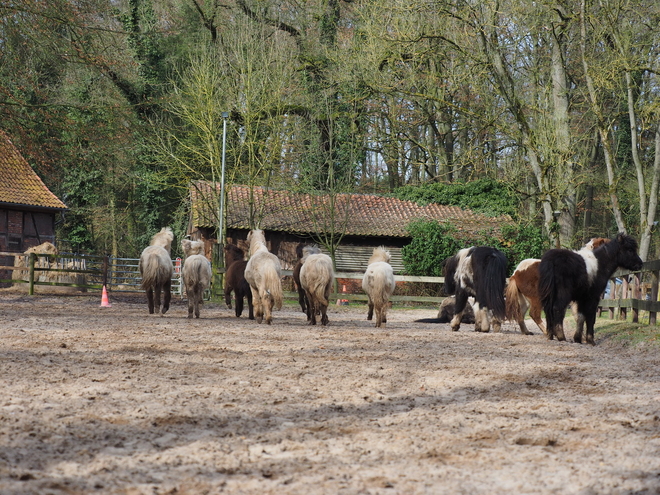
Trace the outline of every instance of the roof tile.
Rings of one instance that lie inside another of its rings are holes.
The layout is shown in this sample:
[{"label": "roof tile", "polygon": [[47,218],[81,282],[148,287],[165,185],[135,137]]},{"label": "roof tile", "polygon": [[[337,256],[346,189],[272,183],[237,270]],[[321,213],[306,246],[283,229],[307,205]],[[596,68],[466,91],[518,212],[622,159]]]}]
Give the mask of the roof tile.
[{"label": "roof tile", "polygon": [[[342,231],[345,224],[345,234],[357,236],[408,237],[407,226],[412,220],[425,218],[451,222],[460,232],[470,233],[486,229],[499,230],[502,224],[512,222],[509,216],[490,217],[457,207],[435,204],[421,206],[414,202],[383,196],[360,194],[338,194],[335,198],[336,202],[334,219],[329,195],[315,195],[279,190],[268,190],[257,186],[253,190],[253,210],[263,210],[263,216],[258,227],[267,230],[306,234],[314,232]],[[219,184],[214,188],[210,182],[198,181],[191,186],[192,219],[195,226],[210,228],[217,225],[218,212]],[[229,185],[226,190],[227,228],[249,229],[250,187],[240,185]]]},{"label": "roof tile", "polygon": [[50,191],[13,144],[7,134],[0,130],[0,203],[4,203],[59,209],[67,209],[66,205],[54,194]]}]

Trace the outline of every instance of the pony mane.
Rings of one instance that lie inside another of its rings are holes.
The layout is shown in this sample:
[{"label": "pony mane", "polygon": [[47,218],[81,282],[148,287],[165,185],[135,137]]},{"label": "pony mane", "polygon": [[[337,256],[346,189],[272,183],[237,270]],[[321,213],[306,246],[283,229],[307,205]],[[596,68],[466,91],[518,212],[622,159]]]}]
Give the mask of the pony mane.
[{"label": "pony mane", "polygon": [[321,250],[318,246],[314,245],[312,246],[306,246],[302,249],[303,253],[302,260],[306,259],[309,255],[316,254],[320,254]]},{"label": "pony mane", "polygon": [[391,258],[390,251],[386,250],[384,246],[374,248],[373,253],[368,262],[370,264],[377,262],[384,262],[389,263]]},{"label": "pony mane", "polygon": [[171,246],[171,244],[174,238],[174,235],[170,227],[163,227],[160,232],[154,235],[151,240],[150,245],[155,246],[159,246],[165,248],[169,253]]},{"label": "pony mane", "polygon": [[585,245],[584,248],[594,250],[610,242],[609,238],[596,237],[598,238],[593,238],[588,241]]},{"label": "pony mane", "polygon": [[262,249],[268,251],[263,230],[259,229],[254,229],[249,232],[247,239],[249,246],[249,252],[250,256],[254,255],[258,251]]},{"label": "pony mane", "polygon": [[181,240],[181,244],[185,257],[188,257],[194,255],[200,255],[204,254],[204,243],[201,241],[194,241],[186,239]]}]

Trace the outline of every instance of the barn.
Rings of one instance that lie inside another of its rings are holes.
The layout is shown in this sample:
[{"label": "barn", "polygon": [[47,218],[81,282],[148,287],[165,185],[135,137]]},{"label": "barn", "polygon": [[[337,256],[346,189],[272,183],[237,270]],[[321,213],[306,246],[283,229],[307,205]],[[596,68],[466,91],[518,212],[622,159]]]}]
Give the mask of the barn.
[{"label": "barn", "polygon": [[[240,185],[231,185],[226,188],[226,242],[246,249],[251,215],[255,220],[255,225],[264,230],[270,249],[282,262],[284,269],[292,269],[297,261],[296,248],[299,244],[319,243],[320,238],[331,234],[342,235],[336,255],[337,271],[364,271],[374,247],[386,246],[392,255],[392,266],[398,274],[404,270],[400,249],[412,241],[406,229],[411,220],[430,219],[449,222],[465,233],[491,230],[497,233],[503,223],[511,223],[510,217],[490,217],[457,207],[434,204],[421,206],[414,202],[378,195],[359,194],[315,195]],[[188,233],[194,240],[204,240],[209,258],[217,243],[218,208],[220,194],[219,185],[199,180],[191,185]]]},{"label": "barn", "polygon": [[[24,158],[6,133],[0,130],[0,252],[12,252],[21,253],[29,248],[47,241],[55,244],[55,225],[58,214],[68,208],[55,194],[50,191]],[[0,257],[0,266],[10,266],[14,264],[13,257]],[[0,279],[11,279],[11,271],[0,271]]]}]

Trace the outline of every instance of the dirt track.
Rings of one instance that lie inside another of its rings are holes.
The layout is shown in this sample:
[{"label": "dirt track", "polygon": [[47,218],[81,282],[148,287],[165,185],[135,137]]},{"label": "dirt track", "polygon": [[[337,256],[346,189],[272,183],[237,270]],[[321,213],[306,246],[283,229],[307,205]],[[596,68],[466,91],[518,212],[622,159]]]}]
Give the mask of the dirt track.
[{"label": "dirt track", "polygon": [[501,334],[477,334],[469,325],[452,334],[447,325],[413,323],[413,319],[435,317],[436,310],[391,310],[387,327],[377,331],[365,318],[366,306],[331,307],[329,327],[308,327],[302,314],[292,306],[275,313],[272,327],[237,318],[223,305],[206,304],[200,320],[187,321],[187,307],[179,301],[165,317],[149,316],[142,298],[111,298],[113,308],[100,308],[100,296],[27,296],[0,293],[0,374],[3,390],[0,400],[0,493],[69,494],[212,494],[216,493],[329,494],[623,494],[660,493],[660,360],[657,347],[627,347],[597,338],[597,347],[547,341],[542,335],[524,336],[508,325]]}]

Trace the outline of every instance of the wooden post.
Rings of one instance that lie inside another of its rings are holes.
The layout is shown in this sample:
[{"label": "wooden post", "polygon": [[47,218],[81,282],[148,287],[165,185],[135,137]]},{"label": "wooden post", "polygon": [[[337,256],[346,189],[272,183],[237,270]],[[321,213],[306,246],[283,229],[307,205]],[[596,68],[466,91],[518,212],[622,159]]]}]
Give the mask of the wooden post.
[{"label": "wooden post", "polygon": [[[609,299],[613,300],[616,299],[616,280],[611,278],[609,282],[610,286],[610,290]],[[609,311],[609,319],[613,321],[615,313],[615,308],[610,306]]]},{"label": "wooden post", "polygon": [[102,268],[103,272],[102,277],[102,285],[107,287],[108,275],[108,270],[110,265],[109,262],[109,256],[105,255],[103,259],[103,263]]},{"label": "wooden post", "polygon": [[[655,270],[651,272],[651,275],[650,300],[656,303],[659,299],[659,288],[660,274],[660,270]],[[657,325],[657,312],[654,311],[649,313],[649,323],[653,325]]]},{"label": "wooden post", "polygon": [[[641,293],[641,273],[635,273],[633,277],[632,300],[642,300]],[[639,323],[639,311],[638,307],[632,307],[632,323]]]},{"label": "wooden post", "polygon": [[[621,296],[620,300],[629,299],[629,276],[623,277],[623,282],[622,287]],[[619,320],[625,321],[627,318],[627,308],[621,305],[619,309]]]},{"label": "wooden post", "polygon": [[29,258],[29,286],[28,295],[34,295],[34,289],[35,263],[37,257],[35,253],[30,253]]}]

